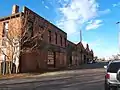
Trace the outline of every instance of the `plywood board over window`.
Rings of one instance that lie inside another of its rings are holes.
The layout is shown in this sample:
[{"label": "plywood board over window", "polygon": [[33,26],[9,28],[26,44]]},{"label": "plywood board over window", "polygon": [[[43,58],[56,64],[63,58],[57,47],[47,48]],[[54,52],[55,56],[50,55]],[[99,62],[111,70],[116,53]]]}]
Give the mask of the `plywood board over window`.
[{"label": "plywood board over window", "polygon": [[50,51],[48,51],[48,59],[47,64],[50,65],[54,65],[54,53]]}]

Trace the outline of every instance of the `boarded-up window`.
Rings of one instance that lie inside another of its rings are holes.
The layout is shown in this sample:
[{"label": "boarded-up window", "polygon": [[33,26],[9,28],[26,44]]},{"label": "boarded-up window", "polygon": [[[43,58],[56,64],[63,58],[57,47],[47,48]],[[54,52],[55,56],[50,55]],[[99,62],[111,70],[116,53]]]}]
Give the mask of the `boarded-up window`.
[{"label": "boarded-up window", "polygon": [[48,51],[48,60],[47,64],[53,65],[54,63],[54,53],[50,51]]}]

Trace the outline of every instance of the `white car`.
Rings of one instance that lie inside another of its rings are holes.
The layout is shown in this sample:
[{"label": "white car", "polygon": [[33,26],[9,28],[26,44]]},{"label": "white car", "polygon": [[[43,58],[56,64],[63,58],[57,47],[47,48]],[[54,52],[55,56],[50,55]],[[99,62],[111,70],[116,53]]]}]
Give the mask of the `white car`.
[{"label": "white car", "polygon": [[88,64],[92,64],[93,62],[94,61],[89,61]]},{"label": "white car", "polygon": [[110,89],[114,90],[118,90],[118,89],[120,86],[120,60],[116,60],[114,61],[110,61],[107,66],[104,66],[104,68],[106,68],[105,82],[105,90],[112,90]]}]

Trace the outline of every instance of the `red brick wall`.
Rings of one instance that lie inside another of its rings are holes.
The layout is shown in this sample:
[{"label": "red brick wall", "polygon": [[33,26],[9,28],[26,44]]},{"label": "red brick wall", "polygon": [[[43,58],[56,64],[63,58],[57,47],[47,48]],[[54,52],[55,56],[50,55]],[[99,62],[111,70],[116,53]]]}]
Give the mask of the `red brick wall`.
[{"label": "red brick wall", "polygon": [[[34,34],[35,36],[37,32],[38,34],[39,29],[39,25],[42,25],[45,29],[44,36],[44,40],[42,41],[46,42],[46,45],[43,45],[47,47],[45,49],[41,48],[43,49],[40,57],[39,58],[41,59],[39,59],[41,63],[40,68],[50,68],[48,67],[47,66],[47,58],[48,60],[47,55],[47,48],[48,50],[47,45],[51,44],[55,46],[54,47],[60,46],[59,48],[66,46],[64,44],[64,38],[68,37],[67,36],[66,33],[65,33],[61,31],[55,26],[51,24],[47,21],[39,16],[35,13],[27,8],[26,9],[25,7],[24,12],[29,12],[30,13],[30,17],[28,18],[31,18],[31,21],[33,16],[34,18],[35,23],[34,26]],[[56,62],[56,67],[62,67],[66,65],[63,63],[61,65],[60,62],[61,59],[61,62],[65,62],[63,60],[63,57],[64,56],[60,55],[55,56],[57,57]],[[48,42],[48,30],[52,31],[51,32],[51,43]],[[60,37],[59,39],[60,36],[61,34],[63,41],[62,39],[63,43],[63,46],[61,46],[60,42]],[[57,38],[58,44],[55,43],[55,33],[57,33]],[[29,57],[29,56],[30,55],[26,56]],[[66,50],[65,48],[64,51]],[[52,51],[55,52],[57,51]],[[61,52],[63,52],[62,50]]]},{"label": "red brick wall", "polygon": [[[51,44],[58,46],[62,47],[65,47],[64,37],[65,38],[67,39],[67,35],[64,33],[59,29],[54,26],[53,26],[50,24],[49,23],[50,28],[49,29],[51,32],[52,39],[51,37],[52,41]],[[57,33],[57,43],[56,45],[55,38],[55,33]],[[62,46],[61,46],[60,37],[61,35],[62,37]],[[49,42],[48,41],[48,43],[49,43]]]},{"label": "red brick wall", "polygon": [[[51,44],[48,42],[48,30],[51,30],[52,38],[51,38],[52,40],[51,45],[52,43],[54,46],[55,47],[60,46],[58,47],[62,49],[61,50],[60,53],[61,53],[67,49],[64,49],[60,47],[65,47],[64,37],[65,38],[67,38],[67,34],[62,31],[55,26],[49,23],[49,22],[42,18],[38,15],[32,11],[27,8],[24,8],[24,12],[25,16],[27,15],[27,21],[28,19],[32,21],[33,19],[34,24],[33,31],[33,35],[36,35],[40,29],[40,26],[43,26],[43,29],[40,30],[43,30],[43,41],[47,43],[46,44]],[[48,54],[47,53],[47,45],[46,46],[46,48],[44,44],[44,49],[43,47],[41,51],[40,49],[38,54],[38,52],[31,52],[22,54],[20,61],[20,66],[21,72],[36,71],[38,71],[40,69],[45,69],[50,68],[47,65]],[[21,29],[20,31],[21,26],[24,26],[22,25],[21,24],[21,20],[23,19],[19,18],[12,18],[12,20],[11,18],[9,22],[10,24],[10,28],[9,28],[11,32],[8,32],[12,35],[14,35],[19,36],[17,35],[21,34]],[[66,66],[65,61],[66,63],[66,59],[64,59],[64,55],[66,55],[65,51],[63,54],[61,54],[56,55],[56,67],[62,67]],[[55,33],[57,33],[57,41],[58,41],[56,45],[55,40]],[[2,23],[0,23],[0,33],[2,33]],[[62,36],[62,45],[64,46],[61,46],[60,40],[60,36]],[[26,14],[27,13],[29,12],[29,14]]]},{"label": "red brick wall", "polygon": [[40,70],[45,69],[47,69],[46,61],[47,57],[47,53],[44,51],[38,51],[40,52],[36,51],[32,51],[34,52],[28,52],[27,54],[27,52],[23,54],[22,53],[20,64],[20,72],[40,72]]},{"label": "red brick wall", "polygon": [[20,72],[30,72],[38,70],[37,69],[37,61],[36,60],[37,58],[35,54],[37,53],[32,53],[34,52],[30,53],[26,53],[22,55],[20,63]]},{"label": "red brick wall", "polygon": [[60,67],[60,53],[58,52],[56,52],[56,67]]},{"label": "red brick wall", "polygon": [[[40,31],[38,30],[42,30],[43,36],[43,40],[45,44],[43,46],[45,47],[41,49],[39,49],[39,53],[37,50],[37,52],[25,53],[22,55],[20,63],[21,65],[21,70],[24,71],[35,71],[41,69],[45,69],[50,68],[47,65],[48,54],[47,53],[50,48],[48,48],[48,45],[52,44],[54,47],[53,52],[56,52],[56,67],[65,67],[67,66],[66,62],[67,62],[66,56],[68,52],[66,52],[65,43],[65,39],[64,41],[65,37],[66,39],[67,40],[67,35],[66,33],[62,31],[58,28],[52,24],[48,22],[48,21],[41,17],[37,14],[35,13],[31,10],[25,7],[24,8],[24,15],[29,17],[26,18],[34,22],[33,33],[35,35]],[[19,36],[17,35],[21,34],[21,30],[20,29],[22,25],[21,24],[21,20],[23,20],[19,17],[20,18],[15,17],[17,18],[11,18],[10,21],[10,27],[9,27],[11,31],[11,32],[8,33],[12,33],[10,34],[14,36],[14,35]],[[50,44],[48,41],[48,30],[52,31],[51,32],[51,37],[52,41]],[[76,48],[76,44],[72,43],[73,42],[68,41],[66,41],[66,45],[70,44],[70,46],[74,47],[72,48]],[[3,22],[0,22],[0,40],[1,38],[1,34],[3,30]],[[56,42],[55,37],[55,33],[57,33],[57,45]],[[61,47],[60,36],[62,36],[62,45]],[[84,60],[79,58],[79,62],[83,62]],[[59,48],[60,50],[61,51],[56,51],[55,48]],[[80,47],[82,46],[78,46],[78,49],[82,48]],[[43,26],[43,29],[40,29],[41,26]],[[72,52],[72,51],[73,50],[69,51]],[[79,53],[80,52],[76,53],[79,54]],[[39,64],[39,68],[38,66]],[[27,14],[28,13],[30,14]],[[9,22],[9,19],[8,20]]]},{"label": "red brick wall", "polygon": [[66,62],[66,55],[67,54],[63,53],[56,52],[56,59],[57,63],[56,61],[56,67],[59,68],[63,67],[67,67]]}]

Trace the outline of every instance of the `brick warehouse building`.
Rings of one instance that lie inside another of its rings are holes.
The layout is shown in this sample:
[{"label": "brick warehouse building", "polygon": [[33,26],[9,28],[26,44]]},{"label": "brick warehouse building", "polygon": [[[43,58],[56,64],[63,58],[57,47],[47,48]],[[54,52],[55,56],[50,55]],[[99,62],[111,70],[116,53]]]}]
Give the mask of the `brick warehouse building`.
[{"label": "brick warehouse building", "polygon": [[[5,59],[6,57],[7,56],[1,53],[1,58],[0,56],[1,63],[4,61],[10,61],[12,58],[11,53],[12,52],[7,49],[10,48],[10,47],[5,48],[5,46],[3,44],[5,40],[3,40],[7,37],[5,35],[10,33],[9,37],[14,36],[15,38],[17,37],[26,36],[21,40],[25,39],[26,41],[26,37],[28,37],[31,39],[26,43],[25,44],[19,43],[19,47],[17,49],[25,52],[20,52],[19,57],[19,61],[16,57],[14,63],[18,65],[19,65],[19,72],[35,72],[40,70],[56,68],[63,68],[67,67],[69,59],[71,59],[67,57],[69,56],[67,46],[68,48],[67,34],[63,31],[43,18],[31,10],[26,7],[23,8],[23,12],[19,12],[19,6],[15,5],[13,6],[12,15],[0,19],[0,43],[2,48],[4,47],[4,51],[6,52],[9,57],[9,58]],[[80,51],[76,48],[76,46],[80,46],[74,44],[75,46],[75,52],[73,52],[69,55],[77,55],[78,57],[73,57],[71,58],[79,58],[80,63],[80,60],[83,61],[85,60],[81,60],[79,57],[81,56],[76,52]],[[34,47],[31,46],[35,46],[32,44],[36,42],[38,42],[37,46],[38,45],[41,45],[36,49],[34,49],[30,51],[28,50]],[[87,53],[87,55],[91,58],[92,55],[93,57],[93,51],[92,54]],[[77,65],[78,61],[74,61],[74,65],[76,63]],[[27,34],[24,34],[25,30],[27,30]],[[37,39],[33,38],[37,35]],[[20,49],[24,48],[25,47],[24,51]],[[5,44],[7,45],[9,46],[9,44]],[[40,33],[40,35],[37,34]],[[28,26],[29,24],[29,28]]]},{"label": "brick warehouse building", "polygon": [[87,63],[91,60],[93,60],[94,55],[93,51],[89,49],[89,45],[87,43],[86,47],[86,49],[80,41],[78,44],[76,44],[74,43],[68,40],[67,39],[68,44],[67,42],[67,64],[70,66],[79,66],[79,65]]}]

